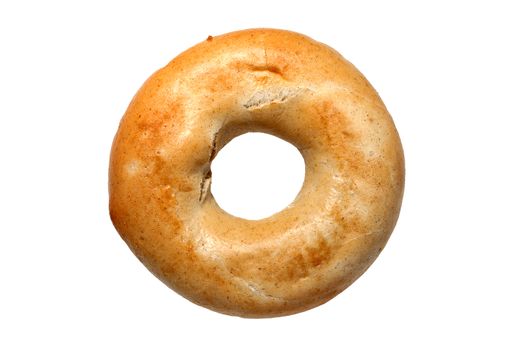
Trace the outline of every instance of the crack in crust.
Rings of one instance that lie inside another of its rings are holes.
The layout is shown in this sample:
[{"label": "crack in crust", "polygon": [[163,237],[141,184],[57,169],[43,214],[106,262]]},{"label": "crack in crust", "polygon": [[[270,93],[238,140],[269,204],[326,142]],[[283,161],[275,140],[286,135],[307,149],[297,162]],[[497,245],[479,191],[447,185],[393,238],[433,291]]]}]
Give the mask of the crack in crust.
[{"label": "crack in crust", "polygon": [[258,90],[247,102],[243,104],[243,107],[250,110],[255,109],[262,108],[271,104],[276,103],[283,103],[287,100],[296,96],[300,93],[308,89],[297,87],[299,88],[295,88],[286,87],[276,90]]},{"label": "crack in crust", "polygon": [[249,66],[252,71],[257,72],[267,72],[275,74],[283,78],[283,73],[281,69],[278,66],[274,65],[270,65],[266,64],[263,66],[259,66],[251,65]]},{"label": "crack in crust", "polygon": [[205,172],[203,172],[203,176],[200,183],[199,202],[202,203],[205,199],[210,187],[212,174],[211,169],[211,162],[215,157],[217,153],[217,139],[219,132],[218,130],[213,136],[208,162],[207,164],[207,168]]}]

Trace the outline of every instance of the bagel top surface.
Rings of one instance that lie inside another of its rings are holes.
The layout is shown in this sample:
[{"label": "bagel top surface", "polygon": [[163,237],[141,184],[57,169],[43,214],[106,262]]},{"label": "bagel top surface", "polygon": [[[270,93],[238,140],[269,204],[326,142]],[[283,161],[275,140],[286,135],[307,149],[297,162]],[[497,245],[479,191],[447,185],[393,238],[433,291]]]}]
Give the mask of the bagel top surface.
[{"label": "bagel top surface", "polygon": [[[359,71],[334,50],[301,34],[281,30],[253,29],[212,37],[181,54],[149,78],[134,97],[121,122],[112,147],[109,175],[110,216],[120,235],[145,266],[168,286],[195,303],[223,313],[248,317],[265,317],[285,315],[309,309],[325,302],[342,291],[360,276],[375,259],[386,243],[395,225],[400,209],[404,184],[404,163],[402,147],[392,119],[376,92]],[[301,191],[293,203],[282,211],[262,220],[248,220],[232,216],[218,206],[209,190],[211,179],[210,164],[217,152],[232,138],[249,131],[267,132],[290,142],[299,149],[305,160],[305,180]]]}]

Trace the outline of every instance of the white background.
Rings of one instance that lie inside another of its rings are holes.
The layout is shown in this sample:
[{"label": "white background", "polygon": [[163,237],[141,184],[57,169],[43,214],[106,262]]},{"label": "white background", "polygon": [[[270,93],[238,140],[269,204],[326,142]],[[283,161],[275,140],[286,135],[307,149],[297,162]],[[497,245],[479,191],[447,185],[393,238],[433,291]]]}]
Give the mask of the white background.
[{"label": "white background", "polygon": [[[325,0],[312,3],[268,0],[232,3],[224,1],[108,2],[2,1],[0,5],[0,349],[179,349],[193,348],[264,349],[386,349],[525,349],[525,261],[524,188],[525,118],[525,12],[517,2],[435,2],[435,6],[417,2],[334,2]],[[404,202],[399,222],[387,247],[367,273],[346,291],[325,305],[304,313],[277,319],[249,320],[221,315],[199,307],[176,295],[150,274],[130,252],[111,225],[107,208],[107,171],[110,146],[119,121],[134,93],[149,75],[185,49],[213,35],[251,27],[274,27],[302,32],[337,49],[368,77],[393,115],[405,148],[407,178]]]}]

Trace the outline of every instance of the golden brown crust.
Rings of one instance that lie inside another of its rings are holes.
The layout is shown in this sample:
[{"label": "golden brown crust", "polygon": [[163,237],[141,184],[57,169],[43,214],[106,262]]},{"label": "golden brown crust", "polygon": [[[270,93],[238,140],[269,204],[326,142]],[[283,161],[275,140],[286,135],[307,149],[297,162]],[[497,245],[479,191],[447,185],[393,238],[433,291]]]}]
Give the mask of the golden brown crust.
[{"label": "golden brown crust", "polygon": [[[399,214],[404,186],[404,161],[400,141],[391,117],[377,94],[361,73],[334,50],[303,35],[282,30],[254,29],[211,37],[180,55],[148,79],[134,98],[121,122],[112,147],[109,176],[110,214],[115,227],[131,249],[150,271],[170,287],[195,303],[223,313],[248,317],[268,317],[296,313],[322,304],[343,290],[359,277],[375,259],[388,240]],[[273,134],[292,143],[301,151],[306,163],[305,183],[296,200],[286,209],[266,219],[254,221],[233,217],[219,208],[209,190],[211,160],[230,139],[248,131],[260,131]]]}]

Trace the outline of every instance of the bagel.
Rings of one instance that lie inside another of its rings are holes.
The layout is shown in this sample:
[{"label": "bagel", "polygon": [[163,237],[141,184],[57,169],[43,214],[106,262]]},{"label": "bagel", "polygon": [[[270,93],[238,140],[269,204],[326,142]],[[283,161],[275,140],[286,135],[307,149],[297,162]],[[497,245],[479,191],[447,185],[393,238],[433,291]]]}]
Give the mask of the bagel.
[{"label": "bagel", "polygon": [[[211,37],[181,54],[149,78],[135,95],[121,121],[112,146],[109,171],[109,207],[111,220],[124,241],[145,266],[168,286],[194,303],[225,314],[247,317],[269,317],[287,315],[310,309],[327,301],[348,287],[371,265],[385,245],[396,223],[401,206],[404,184],[404,161],[401,143],[393,121],[377,93],[361,73],[333,49],[306,36],[289,31],[269,29],[252,29]],[[219,207],[210,191],[211,174],[210,165],[215,155],[233,138],[246,132],[265,132],[281,138],[296,146],[305,160],[305,177],[303,186],[293,203],[280,212],[262,220],[248,220],[230,215]]]}]

